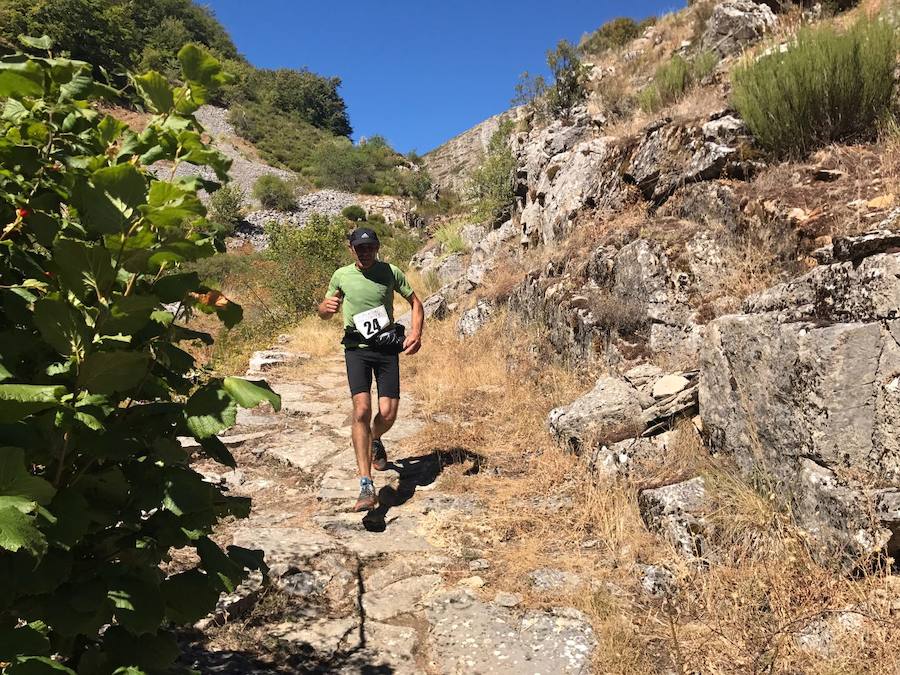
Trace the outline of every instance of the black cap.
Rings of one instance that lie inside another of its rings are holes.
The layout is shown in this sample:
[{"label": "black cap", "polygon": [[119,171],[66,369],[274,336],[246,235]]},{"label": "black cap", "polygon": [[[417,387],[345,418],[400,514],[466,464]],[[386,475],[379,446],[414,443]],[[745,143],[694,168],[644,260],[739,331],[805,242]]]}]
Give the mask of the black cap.
[{"label": "black cap", "polygon": [[356,246],[362,244],[373,244],[377,245],[380,243],[376,234],[375,231],[369,228],[356,228],[349,234],[349,242],[351,246]]}]

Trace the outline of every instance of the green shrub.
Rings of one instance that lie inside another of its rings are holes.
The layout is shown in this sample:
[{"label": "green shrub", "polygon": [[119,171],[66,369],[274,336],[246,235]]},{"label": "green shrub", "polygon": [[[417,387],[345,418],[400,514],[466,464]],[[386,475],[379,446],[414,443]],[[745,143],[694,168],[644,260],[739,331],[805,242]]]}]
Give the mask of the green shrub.
[{"label": "green shrub", "polygon": [[[234,591],[250,569],[264,569],[260,553],[229,545],[224,551],[211,537],[218,521],[249,516],[250,499],[231,495],[196,471],[192,455],[234,468],[236,461],[216,436],[234,425],[237,409],[268,401],[277,411],[280,399],[263,383],[214,376],[200,369],[187,349],[214,339],[185,326],[182,311],[215,314],[227,327],[239,323],[243,310],[181,267],[186,262],[211,257],[223,244],[210,233],[195,181],[151,165],[163,161],[176,168],[187,158],[225,178],[229,161],[206,143],[193,115],[225,78],[214,58],[191,44],[180,51],[185,87],[178,96],[156,73],[132,78],[152,117],[139,137],[104,112],[94,97],[113,97],[117,93],[93,80],[90,65],[62,58],[28,58],[20,54],[0,63],[0,76],[8,114],[0,120],[0,147],[5,158],[0,190],[0,218],[6,224],[0,248],[0,434],[0,572],[4,581],[0,605],[0,668],[7,673],[177,673],[178,644],[171,626],[192,624],[213,610],[221,593]],[[186,435],[197,442],[189,452],[178,441]],[[33,47],[48,51],[50,39],[30,41]]]},{"label": "green shrub", "polygon": [[638,37],[650,26],[656,23],[656,17],[648,17],[639,23],[628,17],[618,17],[607,22],[582,41],[579,48],[584,53],[591,53],[595,54],[623,47],[631,41]]},{"label": "green shrub", "polygon": [[440,242],[443,252],[448,254],[457,253],[463,253],[467,251],[467,247],[461,235],[461,230],[463,225],[463,221],[451,221],[436,230],[434,234],[436,240]]},{"label": "green shrub", "polygon": [[285,211],[293,210],[296,206],[293,190],[285,180],[275,175],[269,174],[259,177],[254,184],[253,191],[254,197],[258,199],[264,208]]},{"label": "green shrub", "polygon": [[675,55],[672,59],[658,68],[651,83],[638,94],[638,101],[642,109],[648,112],[656,112],[679,99],[688,88],[701,80],[712,72],[720,60],[714,52],[699,52],[690,61],[679,55]]},{"label": "green shrub", "polygon": [[385,224],[386,220],[382,214],[374,213],[369,213],[366,219],[370,224]]},{"label": "green shrub", "polygon": [[233,231],[234,226],[242,219],[242,209],[245,198],[244,192],[237,184],[231,183],[221,187],[210,195],[209,206],[209,215],[212,220],[227,226],[229,231]]},{"label": "green shrub", "polygon": [[360,222],[366,220],[366,211],[361,207],[354,204],[344,208],[341,213],[345,218],[353,222]]},{"label": "green shrub", "polygon": [[514,203],[514,177],[516,166],[516,160],[509,146],[509,139],[514,123],[510,120],[504,120],[497,131],[492,135],[485,159],[471,174],[467,187],[467,195],[474,203],[474,216],[479,219],[499,220],[505,216]]},{"label": "green shrub", "polygon": [[511,101],[513,106],[523,106],[539,120],[545,119],[547,111],[546,104],[547,85],[543,75],[534,76],[525,70],[520,76],[515,88],[515,95]]},{"label": "green shrub", "polygon": [[768,55],[754,63],[736,69],[733,75],[734,105],[762,147],[778,154],[803,155],[817,147],[834,141],[870,137],[875,133],[877,121],[889,110],[894,84],[893,73],[896,61],[898,42],[894,28],[887,21],[862,19],[844,34],[829,25],[800,31],[794,44],[785,52]]},{"label": "green shrub", "polygon": [[342,217],[330,217],[314,213],[301,228],[288,223],[270,222],[264,227],[270,241],[265,256],[274,264],[268,275],[267,284],[279,313],[289,320],[312,312],[324,294],[333,271],[350,260],[346,244],[350,223]]}]

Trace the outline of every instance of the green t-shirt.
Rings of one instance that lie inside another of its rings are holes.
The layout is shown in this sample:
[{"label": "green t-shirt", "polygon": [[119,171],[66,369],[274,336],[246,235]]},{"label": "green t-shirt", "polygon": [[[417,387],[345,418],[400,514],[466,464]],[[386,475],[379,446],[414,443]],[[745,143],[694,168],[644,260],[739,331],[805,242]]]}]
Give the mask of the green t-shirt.
[{"label": "green t-shirt", "polygon": [[340,268],[333,273],[326,296],[331,298],[339,289],[343,294],[343,324],[345,329],[354,327],[353,317],[363,312],[384,306],[390,322],[394,321],[393,308],[393,295],[395,291],[407,299],[414,293],[405,275],[398,267],[382,261],[376,261],[368,270],[360,270],[355,263]]}]

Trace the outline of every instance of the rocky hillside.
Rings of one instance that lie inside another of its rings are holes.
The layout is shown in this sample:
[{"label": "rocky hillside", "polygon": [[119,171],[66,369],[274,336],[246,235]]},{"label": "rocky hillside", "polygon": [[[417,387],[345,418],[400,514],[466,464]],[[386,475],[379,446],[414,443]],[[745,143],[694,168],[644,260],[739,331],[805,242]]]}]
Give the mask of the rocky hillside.
[{"label": "rocky hillside", "polygon": [[[710,455],[728,458],[740,473],[793,514],[819,562],[849,571],[900,553],[900,416],[900,210],[894,208],[898,186],[896,137],[829,147],[787,161],[764,149],[732,104],[732,72],[749,58],[789,48],[797,22],[817,19],[786,6],[780,14],[748,0],[727,0],[700,4],[664,18],[619,51],[595,59],[591,95],[565,120],[536,121],[522,108],[510,146],[517,160],[512,217],[501,222],[474,223],[461,229],[469,251],[446,254],[436,245],[417,258],[416,265],[444,285],[426,304],[435,317],[460,307],[459,334],[472,335],[503,310],[542,329],[547,342],[538,346],[570,366],[600,375],[593,388],[575,401],[561,401],[547,420],[552,435],[607,478],[640,478],[648,464],[665,464],[670,431],[682,419],[692,419]],[[705,494],[702,476],[644,491],[638,497],[645,523],[692,559],[706,560],[713,532],[705,516],[717,507]],[[722,58],[712,70],[661,110],[612,115],[606,85],[657,86],[637,64],[702,52]],[[435,152],[435,157],[465,156],[485,127],[479,126]],[[850,25],[852,14],[836,18],[838,25]]]}]

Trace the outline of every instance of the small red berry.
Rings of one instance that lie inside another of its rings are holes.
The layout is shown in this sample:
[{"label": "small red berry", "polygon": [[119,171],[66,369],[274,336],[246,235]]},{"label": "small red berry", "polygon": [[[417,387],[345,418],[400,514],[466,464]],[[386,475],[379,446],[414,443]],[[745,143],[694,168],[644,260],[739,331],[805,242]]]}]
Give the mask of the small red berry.
[{"label": "small red berry", "polygon": [[54,277],[54,273],[49,271],[45,271],[44,270],[43,275],[48,278],[52,278]]},{"label": "small red berry", "polygon": [[18,217],[21,218],[26,218],[30,213],[30,212],[27,208],[21,207],[19,208],[18,208],[16,212]]}]

